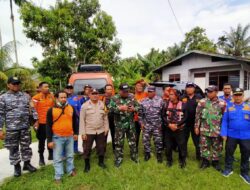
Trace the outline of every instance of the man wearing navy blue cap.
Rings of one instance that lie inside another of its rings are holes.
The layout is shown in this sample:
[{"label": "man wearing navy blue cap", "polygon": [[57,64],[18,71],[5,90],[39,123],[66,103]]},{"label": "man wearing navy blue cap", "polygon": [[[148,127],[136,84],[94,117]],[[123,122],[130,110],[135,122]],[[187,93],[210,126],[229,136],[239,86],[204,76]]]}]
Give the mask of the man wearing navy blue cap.
[{"label": "man wearing navy blue cap", "polygon": [[[66,89],[65,87],[65,91],[67,94],[67,102],[72,106],[73,106],[76,112],[77,118],[77,122],[78,124],[77,125],[79,129],[79,118],[82,102],[83,97],[76,95],[74,95],[74,89],[72,84],[67,84]],[[80,155],[83,153],[78,150],[78,140],[77,140],[75,141],[74,142],[74,153]]]},{"label": "man wearing navy blue cap", "polygon": [[234,102],[227,105],[227,107],[223,117],[221,131],[221,135],[226,142],[225,170],[223,172],[223,176],[228,177],[233,173],[233,164],[234,158],[233,156],[238,144],[240,146],[241,158],[241,162],[240,177],[248,184],[250,184],[249,167],[250,145],[250,104],[245,102],[244,101],[244,90],[240,88],[236,88],[233,92],[233,96]]},{"label": "man wearing navy blue cap", "polygon": [[186,123],[186,129],[185,127],[186,133],[186,141],[188,142],[190,134],[191,133],[192,140],[196,150],[196,159],[199,160],[200,160],[200,156],[199,139],[199,135],[196,135],[194,131],[195,117],[196,112],[196,108],[200,99],[202,99],[202,97],[198,94],[195,93],[196,86],[194,83],[190,82],[186,84],[186,87],[184,96],[181,98],[182,102],[186,104],[187,114],[188,112],[188,117]]}]

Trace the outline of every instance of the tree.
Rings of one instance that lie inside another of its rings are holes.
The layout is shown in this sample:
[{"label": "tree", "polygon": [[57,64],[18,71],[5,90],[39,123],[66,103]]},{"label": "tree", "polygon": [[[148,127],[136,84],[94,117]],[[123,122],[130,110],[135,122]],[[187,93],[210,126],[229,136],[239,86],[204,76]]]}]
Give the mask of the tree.
[{"label": "tree", "polygon": [[229,55],[246,57],[250,57],[250,36],[249,32],[250,28],[250,24],[249,24],[244,27],[240,24],[238,24],[236,28],[230,28],[230,32],[224,32],[224,35],[220,36],[218,39],[218,45],[223,52]]},{"label": "tree", "polygon": [[24,31],[27,37],[38,43],[42,46],[44,59],[43,60],[33,59],[33,63],[38,72],[44,77],[48,77],[53,80],[54,85],[61,85],[66,83],[66,78],[71,72],[75,71],[79,63],[84,64],[95,63],[107,65],[113,64],[117,61],[120,47],[120,42],[116,38],[116,29],[111,16],[101,10],[98,0],[74,0],[69,2],[66,0],[64,1],[57,1],[55,6],[45,9],[38,7],[31,3],[25,3],[21,8],[21,17],[25,28]]},{"label": "tree", "polygon": [[[32,80],[32,70],[24,67],[19,66],[19,64],[15,63],[13,63],[13,61],[11,58],[11,54],[13,53],[14,49],[14,42],[12,41],[7,43],[2,46],[1,41],[0,44],[0,92],[6,89],[6,83],[9,76],[18,76],[22,81],[22,89],[25,90],[34,91],[36,86],[34,80]],[[0,38],[1,40],[1,36]]]},{"label": "tree", "polygon": [[187,51],[194,50],[199,50],[207,52],[215,53],[216,51],[216,46],[207,36],[205,32],[205,29],[202,28],[197,26],[197,27],[194,28],[189,32],[185,34],[185,38],[181,45],[185,52]]},{"label": "tree", "polygon": [[166,53],[166,59],[169,61],[179,56],[184,53],[185,53],[185,50],[183,46],[182,48],[182,46],[175,43],[174,45],[167,48]]}]

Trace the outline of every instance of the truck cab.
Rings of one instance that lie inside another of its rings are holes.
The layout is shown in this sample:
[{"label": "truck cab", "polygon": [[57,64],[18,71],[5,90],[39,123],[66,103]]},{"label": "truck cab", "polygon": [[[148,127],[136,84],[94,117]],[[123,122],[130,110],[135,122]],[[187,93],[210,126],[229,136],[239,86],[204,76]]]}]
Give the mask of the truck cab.
[{"label": "truck cab", "polygon": [[69,79],[69,83],[73,85],[74,89],[74,93],[80,95],[83,91],[83,89],[85,85],[89,85],[98,90],[100,94],[104,94],[104,88],[106,84],[112,84],[113,86],[113,83],[111,75],[105,71],[102,65],[94,64],[86,64],[84,65],[79,65],[78,70],[77,72],[72,74]]}]

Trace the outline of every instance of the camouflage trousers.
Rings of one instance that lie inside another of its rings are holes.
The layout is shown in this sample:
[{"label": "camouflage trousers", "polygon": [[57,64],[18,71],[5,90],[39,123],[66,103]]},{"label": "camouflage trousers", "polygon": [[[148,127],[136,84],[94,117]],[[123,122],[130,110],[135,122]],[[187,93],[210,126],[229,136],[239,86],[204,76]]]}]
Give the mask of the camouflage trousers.
[{"label": "camouflage trousers", "polygon": [[124,143],[125,135],[126,135],[130,149],[130,155],[132,160],[136,160],[138,157],[138,155],[136,145],[136,133],[134,129],[130,129],[118,127],[116,127],[115,130],[115,159],[119,161],[122,161],[123,159],[123,153]]},{"label": "camouflage trousers", "polygon": [[[30,148],[31,140],[31,133],[30,129],[21,129],[23,130],[7,131],[6,134],[5,142],[5,146],[9,151],[9,157],[10,163],[11,165],[15,165],[21,162],[21,157],[23,162],[24,161],[28,161],[31,160],[32,154],[32,149]],[[19,150],[19,145],[20,146],[20,152]],[[21,156],[20,158],[20,153],[21,151]]]},{"label": "camouflage trousers", "polygon": [[219,160],[222,154],[223,144],[222,138],[220,137],[212,137],[201,135],[200,138],[200,147],[201,157],[206,159],[209,160],[215,160],[213,161]]},{"label": "camouflage trousers", "polygon": [[153,139],[156,150],[156,153],[162,153],[163,145],[163,136],[161,128],[161,126],[155,126],[148,124],[147,123],[144,127],[143,132],[143,138],[144,152],[150,153],[151,151],[151,138],[153,135]]}]

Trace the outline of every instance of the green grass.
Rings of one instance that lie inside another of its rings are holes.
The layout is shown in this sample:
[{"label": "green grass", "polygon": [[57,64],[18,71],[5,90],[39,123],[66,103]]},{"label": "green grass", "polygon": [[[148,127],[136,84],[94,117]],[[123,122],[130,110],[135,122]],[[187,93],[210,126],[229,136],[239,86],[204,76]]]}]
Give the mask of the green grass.
[{"label": "green grass", "polygon": [[[34,131],[32,127],[31,132],[32,138],[32,142],[36,142],[37,140],[35,131]],[[2,140],[0,140],[0,149],[4,148],[4,141]]]},{"label": "green grass", "polygon": [[[140,163],[136,164],[129,160],[129,152],[127,143],[125,146],[125,158],[122,166],[118,169],[114,167],[113,162],[114,160],[110,143],[108,146],[106,157],[106,163],[108,167],[105,171],[99,168],[97,164],[98,161],[95,152],[92,153],[91,165],[91,169],[90,173],[86,174],[83,171],[84,163],[82,158],[78,157],[75,159],[75,163],[77,171],[77,176],[73,177],[64,176],[62,185],[56,185],[53,180],[54,172],[53,166],[45,166],[34,174],[26,174],[17,179],[13,178],[7,179],[0,189],[4,190],[23,189],[27,190],[31,189],[42,190],[52,189],[93,190],[109,190],[124,189],[128,190],[137,189],[156,190],[160,189],[169,190],[201,190],[205,189],[212,190],[218,190],[222,189],[233,190],[238,189],[242,190],[249,189],[249,185],[245,184],[239,176],[239,162],[236,162],[234,168],[234,174],[227,178],[223,177],[220,173],[211,168],[201,171],[199,168],[199,163],[195,161],[193,144],[189,143],[189,157],[187,161],[187,167],[183,169],[178,168],[177,153],[174,154],[174,164],[172,168],[167,168],[164,163],[159,165],[156,161],[155,156],[152,156],[148,162],[144,162],[142,147],[140,147]],[[240,156],[238,149],[234,158],[239,160]]]}]

